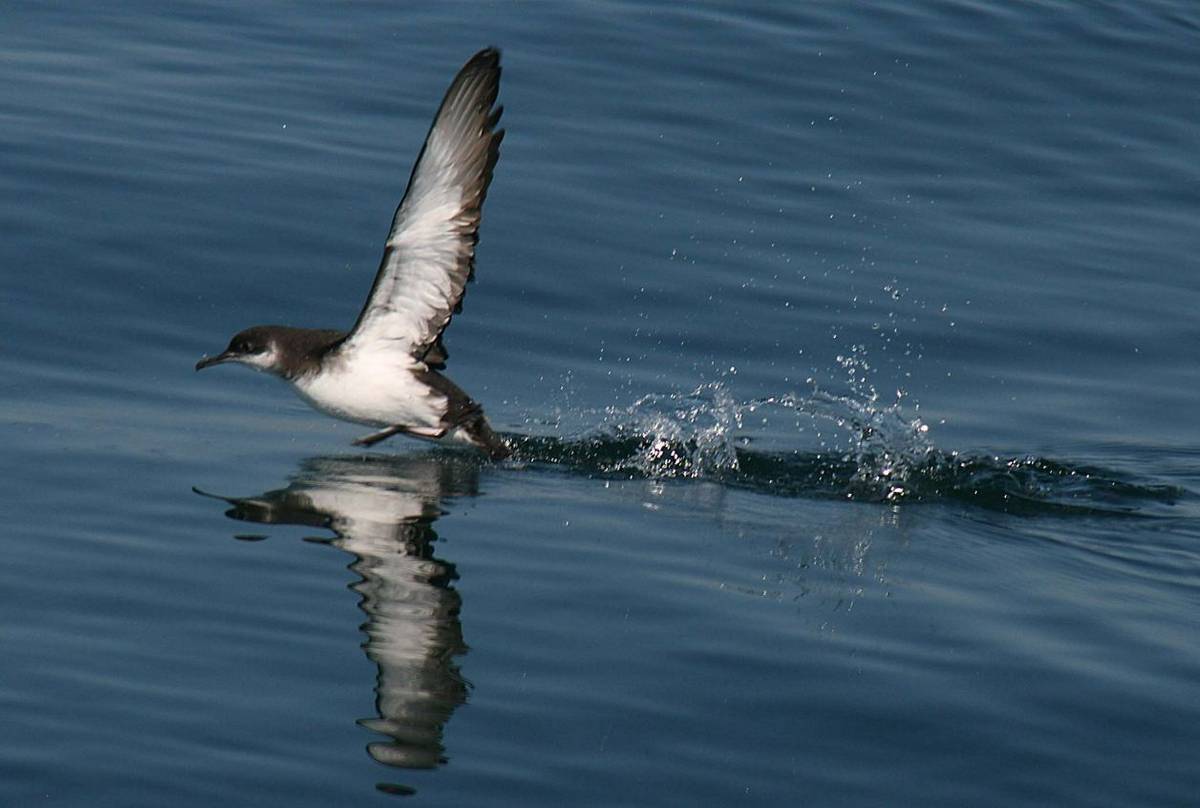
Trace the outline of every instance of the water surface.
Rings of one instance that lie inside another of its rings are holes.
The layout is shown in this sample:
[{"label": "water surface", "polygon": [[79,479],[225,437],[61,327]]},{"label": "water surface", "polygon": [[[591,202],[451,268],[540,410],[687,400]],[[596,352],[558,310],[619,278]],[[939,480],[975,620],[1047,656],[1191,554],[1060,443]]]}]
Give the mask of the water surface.
[{"label": "water surface", "polygon": [[[0,469],[7,497],[0,585],[3,805],[341,804],[410,798],[428,805],[1186,805],[1200,793],[1200,540],[1197,408],[1200,16],[1188,2],[1101,4],[962,2],[727,6],[612,3],[412,9],[373,4],[8,5],[0,38]],[[313,414],[275,381],[231,369],[194,375],[193,362],[251,323],[347,327],[369,287],[385,230],[438,100],[460,63],[489,43],[503,48],[506,140],[484,215],[476,281],[448,336],[452,373],[518,448],[502,466],[393,439],[366,453],[348,446],[361,429]]]}]

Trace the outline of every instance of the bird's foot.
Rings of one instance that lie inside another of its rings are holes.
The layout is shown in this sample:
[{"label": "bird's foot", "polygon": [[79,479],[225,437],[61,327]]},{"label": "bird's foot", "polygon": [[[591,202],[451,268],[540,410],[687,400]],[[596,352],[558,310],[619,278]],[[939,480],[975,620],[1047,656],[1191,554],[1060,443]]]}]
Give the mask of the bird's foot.
[{"label": "bird's foot", "polygon": [[356,446],[368,447],[373,445],[395,435],[406,431],[404,427],[400,426],[391,426],[384,429],[354,440],[352,443]]},{"label": "bird's foot", "polygon": [[428,440],[436,440],[442,438],[448,431],[444,428],[440,429],[434,428],[411,427],[399,425],[394,425],[352,441],[353,445],[368,447],[397,434],[404,434]]}]

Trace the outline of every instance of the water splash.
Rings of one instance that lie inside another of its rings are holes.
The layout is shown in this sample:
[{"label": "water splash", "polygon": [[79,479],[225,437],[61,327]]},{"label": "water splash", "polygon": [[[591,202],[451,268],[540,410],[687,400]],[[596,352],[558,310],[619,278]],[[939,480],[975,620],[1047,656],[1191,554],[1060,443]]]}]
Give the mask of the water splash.
[{"label": "water splash", "polygon": [[888,503],[954,500],[1008,512],[1149,515],[1155,506],[1169,507],[1187,494],[1184,488],[1132,479],[1114,471],[1033,457],[1006,458],[941,451],[932,442],[927,424],[906,408],[902,391],[887,404],[867,382],[861,357],[852,356],[842,364],[854,374],[847,394],[831,394],[813,385],[809,394],[790,393],[740,402],[720,381],[702,385],[691,391],[643,396],[628,407],[610,408],[598,414],[599,424],[572,435],[506,435],[514,451],[513,461],[536,467],[565,468],[597,477],[702,480],[773,495]]},{"label": "water splash", "polygon": [[627,469],[646,476],[666,478],[677,477],[696,478],[721,475],[738,471],[738,459],[734,438],[742,423],[742,407],[720,382],[699,387],[688,394],[646,395],[624,410],[608,409],[601,431],[606,430],[620,442],[632,441],[639,449],[610,468],[614,471]]}]

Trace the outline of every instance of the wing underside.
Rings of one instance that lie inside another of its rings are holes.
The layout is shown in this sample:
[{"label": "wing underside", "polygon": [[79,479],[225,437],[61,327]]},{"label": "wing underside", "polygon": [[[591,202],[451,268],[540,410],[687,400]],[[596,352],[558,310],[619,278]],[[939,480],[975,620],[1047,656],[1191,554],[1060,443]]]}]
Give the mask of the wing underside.
[{"label": "wing underside", "polygon": [[497,161],[504,131],[495,129],[503,108],[495,106],[500,79],[499,51],[490,47],[474,55],[455,77],[439,109],[411,175],[406,193],[394,216],[376,279],[355,327],[346,340],[347,349],[365,342],[401,350],[433,367],[443,367],[447,355],[440,337],[454,314],[460,311],[466,285],[473,276],[475,251],[483,202]]}]

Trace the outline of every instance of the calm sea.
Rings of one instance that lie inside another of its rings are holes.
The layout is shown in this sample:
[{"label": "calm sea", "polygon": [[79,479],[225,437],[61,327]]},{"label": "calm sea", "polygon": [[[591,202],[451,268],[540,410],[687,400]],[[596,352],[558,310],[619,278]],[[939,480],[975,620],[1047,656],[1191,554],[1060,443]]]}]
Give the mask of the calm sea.
[{"label": "calm sea", "polygon": [[[446,4],[8,2],[0,12],[0,648],[0,804],[59,806],[359,805],[397,799],[430,806],[989,806],[1198,805],[1200,792],[1200,7],[1184,0],[1024,3],[948,0],[942,2]],[[194,361],[256,322],[347,328],[370,286],[386,230],[434,110],[455,69],[486,44],[503,48],[507,137],[484,215],[476,281],[449,333],[450,370],[519,449],[499,467],[397,438],[365,453],[348,444],[365,430],[315,414],[276,381],[231,367],[194,374]]]}]

